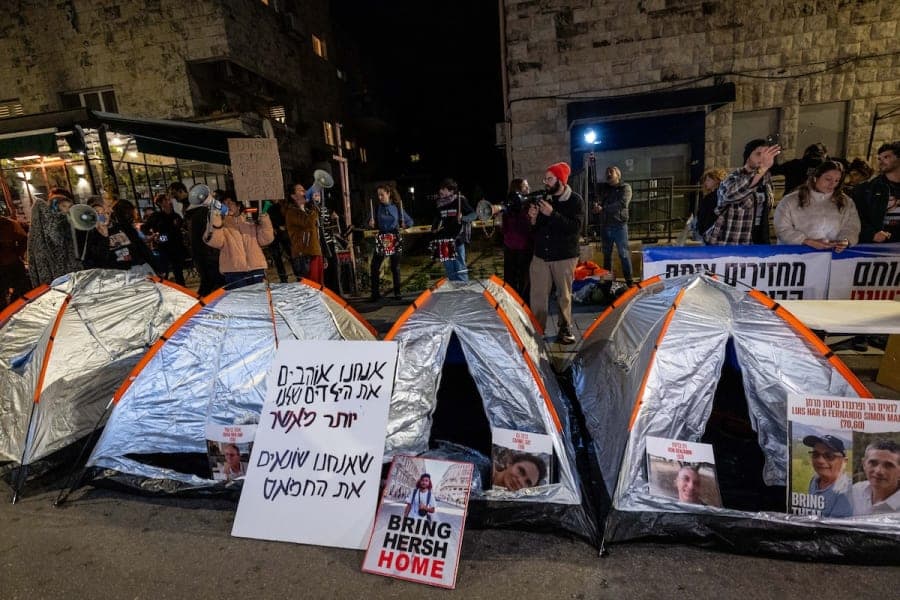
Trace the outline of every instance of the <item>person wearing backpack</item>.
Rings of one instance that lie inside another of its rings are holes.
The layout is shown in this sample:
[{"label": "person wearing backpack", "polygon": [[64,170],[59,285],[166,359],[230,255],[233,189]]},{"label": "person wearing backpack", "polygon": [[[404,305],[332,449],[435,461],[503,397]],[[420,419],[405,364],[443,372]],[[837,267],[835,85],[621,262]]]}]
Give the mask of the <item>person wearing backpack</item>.
[{"label": "person wearing backpack", "polygon": [[432,515],[435,511],[435,504],[432,492],[432,484],[430,474],[424,473],[420,477],[415,488],[411,494],[404,510],[404,518],[408,516],[411,511],[420,518],[431,520]]}]

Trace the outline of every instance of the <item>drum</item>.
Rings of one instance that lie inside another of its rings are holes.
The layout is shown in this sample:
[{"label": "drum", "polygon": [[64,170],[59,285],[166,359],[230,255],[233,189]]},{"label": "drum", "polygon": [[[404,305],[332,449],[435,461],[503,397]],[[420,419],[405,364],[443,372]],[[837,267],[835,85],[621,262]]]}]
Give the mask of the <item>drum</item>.
[{"label": "drum", "polygon": [[456,259],[456,247],[454,239],[436,239],[431,242],[431,247],[433,259],[442,262],[452,261]]},{"label": "drum", "polygon": [[375,238],[376,248],[376,252],[383,256],[391,256],[400,253],[401,249],[401,242],[399,234],[389,233],[378,233]]}]

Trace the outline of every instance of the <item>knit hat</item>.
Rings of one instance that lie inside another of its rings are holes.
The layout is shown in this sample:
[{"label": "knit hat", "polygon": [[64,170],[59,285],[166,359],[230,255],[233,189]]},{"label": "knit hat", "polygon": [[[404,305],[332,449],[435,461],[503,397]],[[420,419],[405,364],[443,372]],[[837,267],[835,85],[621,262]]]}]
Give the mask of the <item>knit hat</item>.
[{"label": "knit hat", "polygon": [[566,162],[561,162],[550,165],[546,170],[551,173],[559,180],[562,185],[567,185],[568,178],[571,172],[571,168]]}]

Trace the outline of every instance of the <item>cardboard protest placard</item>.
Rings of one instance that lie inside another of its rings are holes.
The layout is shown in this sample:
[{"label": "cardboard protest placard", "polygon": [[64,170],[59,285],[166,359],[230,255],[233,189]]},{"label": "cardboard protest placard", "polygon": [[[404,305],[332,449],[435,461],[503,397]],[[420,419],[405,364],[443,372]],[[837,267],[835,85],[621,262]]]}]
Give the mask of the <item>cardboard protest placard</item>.
[{"label": "cardboard protest placard", "polygon": [[363,341],[293,341],[279,344],[267,381],[266,397],[232,531],[235,536],[361,549],[366,547],[376,504],[390,399],[393,385],[397,353],[397,342]]},{"label": "cardboard protest placard", "polygon": [[688,504],[721,507],[722,503],[715,467],[715,460],[712,445],[647,436],[646,443],[650,488],[650,495],[669,498]]},{"label": "cardboard protest placard", "polygon": [[876,520],[881,523],[894,520],[900,525],[900,401],[880,399],[790,395],[788,399],[788,513],[800,515],[813,515],[825,518],[847,518]]},{"label": "cardboard protest placard", "polygon": [[252,448],[257,425],[221,425],[208,423],[206,427],[206,434],[209,464],[213,479],[219,481],[230,481],[244,478],[246,474]]},{"label": "cardboard protest placard", "polygon": [[280,158],[276,138],[228,138],[228,145],[236,196],[240,200],[244,202],[284,199],[284,188]]},{"label": "cardboard protest placard", "polygon": [[553,449],[552,439],[549,435],[498,428],[491,428],[492,436],[492,487],[514,491],[548,484],[552,481]]},{"label": "cardboard protest placard", "polygon": [[455,584],[474,465],[468,463],[404,456],[395,456],[390,470],[362,568],[366,572],[452,589]]}]

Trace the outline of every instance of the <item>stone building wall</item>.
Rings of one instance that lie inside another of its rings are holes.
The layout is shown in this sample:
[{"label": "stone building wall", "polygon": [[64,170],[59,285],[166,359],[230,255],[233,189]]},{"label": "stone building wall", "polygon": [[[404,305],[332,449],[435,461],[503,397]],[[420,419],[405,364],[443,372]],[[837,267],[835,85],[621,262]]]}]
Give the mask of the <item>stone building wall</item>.
[{"label": "stone building wall", "polygon": [[[537,176],[546,165],[569,155],[570,144],[566,108],[571,101],[713,85],[730,81],[736,85],[736,101],[706,114],[705,165],[722,166],[729,164],[733,144],[743,144],[745,140],[732,140],[733,115],[737,112],[781,108],[780,131],[784,136],[786,157],[803,152],[795,142],[802,127],[799,116],[801,105],[847,101],[846,157],[865,156],[875,108],[900,104],[900,2],[885,0],[764,0],[752,3],[729,0],[632,0],[625,2],[598,0],[505,0],[506,75],[509,81],[508,118],[512,127],[508,146],[515,176]],[[879,123],[873,143],[900,139],[900,116]]]}]

